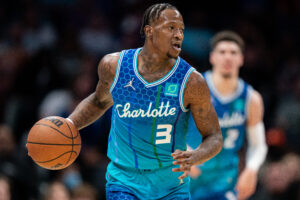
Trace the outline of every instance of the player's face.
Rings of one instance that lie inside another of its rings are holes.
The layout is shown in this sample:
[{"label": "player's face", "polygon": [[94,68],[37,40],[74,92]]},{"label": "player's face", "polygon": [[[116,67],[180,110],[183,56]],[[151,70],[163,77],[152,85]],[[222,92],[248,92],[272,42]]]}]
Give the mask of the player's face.
[{"label": "player's face", "polygon": [[176,10],[171,9],[167,9],[163,11],[162,12],[159,18],[151,24],[152,30],[153,28],[152,40],[153,46],[159,53],[159,54],[168,56],[170,58],[176,58],[178,57],[180,52],[181,52],[181,48],[184,36],[183,32],[184,30],[184,23],[181,14]]},{"label": "player's face", "polygon": [[221,74],[224,78],[229,78],[233,76],[237,78],[239,69],[243,64],[243,56],[242,52],[240,48],[235,42],[227,41],[221,41],[216,45],[215,49],[211,52],[210,57],[210,61],[213,67],[213,71]]}]

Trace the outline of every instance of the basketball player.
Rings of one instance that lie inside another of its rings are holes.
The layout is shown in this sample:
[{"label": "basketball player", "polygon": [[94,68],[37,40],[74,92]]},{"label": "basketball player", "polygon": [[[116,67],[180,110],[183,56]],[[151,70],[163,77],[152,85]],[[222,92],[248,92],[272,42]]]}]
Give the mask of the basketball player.
[{"label": "basketball player", "polygon": [[[265,134],[263,120],[263,103],[261,95],[245,82],[239,78],[239,70],[243,63],[243,58],[244,42],[238,34],[230,31],[223,31],[218,33],[212,38],[211,45],[210,63],[212,64],[212,71],[207,71],[204,75],[210,90],[212,103],[216,110],[221,128],[224,142],[223,149],[218,155],[202,165],[192,168],[191,173],[191,187],[192,199],[211,200],[221,200],[246,199],[252,195],[256,189],[257,179],[257,171],[265,159],[267,151],[267,147],[265,143]],[[248,143],[246,155],[246,166],[238,178],[238,166],[239,162],[238,153],[244,142],[245,136]],[[188,137],[188,142],[189,146],[196,148],[201,136],[191,122]]]},{"label": "basketball player", "polygon": [[[189,180],[187,173],[192,165],[203,163],[217,154],[222,149],[222,136],[215,111],[210,101],[210,94],[204,78],[179,56],[184,35],[184,23],[180,12],[172,5],[163,3],[151,6],[145,12],[141,32],[145,37],[145,42],[142,48],[126,50],[104,56],[100,62],[98,68],[99,81],[95,92],[82,101],[68,118],[80,129],[90,124],[103,115],[106,110],[113,106],[111,125],[108,147],[108,156],[111,161],[107,169],[107,182],[106,191],[107,199],[190,199]],[[203,138],[202,144],[193,151],[187,152],[185,139],[187,131],[189,112],[193,114],[197,127]]]}]

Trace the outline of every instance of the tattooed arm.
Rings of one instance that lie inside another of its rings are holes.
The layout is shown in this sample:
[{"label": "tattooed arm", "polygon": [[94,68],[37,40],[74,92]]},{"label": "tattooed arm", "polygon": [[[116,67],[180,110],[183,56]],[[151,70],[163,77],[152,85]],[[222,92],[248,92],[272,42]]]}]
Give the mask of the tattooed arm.
[{"label": "tattooed arm", "polygon": [[98,66],[98,74],[99,80],[95,92],[90,95],[82,101],[79,104],[71,114],[69,117],[73,122],[78,129],[79,130],[87,126],[95,121],[104,114],[106,110],[110,108],[113,104],[113,100],[111,95],[109,89],[114,79],[115,74],[118,60],[120,53],[116,53],[112,54],[109,54],[103,57]]},{"label": "tattooed arm", "polygon": [[[199,147],[194,150],[190,151],[184,151],[176,150],[172,155],[175,160],[173,164],[176,165],[180,165],[180,168],[173,169],[173,171],[189,171],[191,166],[200,164],[208,160],[214,156],[219,153],[222,148],[222,136],[217,117],[214,107],[211,103],[209,90],[205,80],[200,73],[194,71],[190,76],[187,82],[184,94],[184,105],[188,106],[192,113],[197,128],[202,135],[203,140]],[[181,179],[187,176],[185,172],[180,178]]]}]

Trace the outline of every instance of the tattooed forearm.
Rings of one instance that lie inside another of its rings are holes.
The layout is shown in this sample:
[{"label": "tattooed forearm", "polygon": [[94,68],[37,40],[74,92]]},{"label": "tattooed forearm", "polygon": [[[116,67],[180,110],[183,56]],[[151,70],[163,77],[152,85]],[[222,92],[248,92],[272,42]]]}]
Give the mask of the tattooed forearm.
[{"label": "tattooed forearm", "polygon": [[89,99],[92,104],[100,108],[100,110],[103,106],[96,95],[94,95],[96,94],[92,95],[90,99]]},{"label": "tattooed forearm", "polygon": [[195,165],[201,164],[205,162],[213,157],[221,151],[222,147],[222,135],[220,134],[214,134],[204,137],[202,142],[197,149],[195,149],[197,157],[198,162],[194,164],[197,164]]},{"label": "tattooed forearm", "polygon": [[197,153],[198,158],[199,156],[198,163],[196,164],[200,164],[208,160],[214,156],[221,150],[222,146],[222,137],[220,129],[217,123],[217,119],[215,111],[211,104],[212,103],[207,103],[203,104],[205,108],[198,108],[195,113],[193,113],[194,118],[197,122],[196,124],[197,128],[201,131],[202,135],[202,142],[200,146],[196,149]]},{"label": "tattooed forearm", "polygon": [[80,103],[69,117],[71,119],[72,119],[75,125],[79,130],[87,126],[95,121],[104,114],[107,109],[113,104],[111,103],[100,103],[97,99],[95,93],[93,93],[85,99]]}]

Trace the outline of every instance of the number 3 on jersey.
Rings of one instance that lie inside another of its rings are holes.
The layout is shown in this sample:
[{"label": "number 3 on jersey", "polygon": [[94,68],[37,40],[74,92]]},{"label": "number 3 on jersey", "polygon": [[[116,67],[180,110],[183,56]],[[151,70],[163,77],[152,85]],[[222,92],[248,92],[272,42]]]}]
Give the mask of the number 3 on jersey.
[{"label": "number 3 on jersey", "polygon": [[161,124],[157,125],[157,128],[156,137],[163,137],[165,138],[157,139],[156,138],[155,144],[163,144],[170,143],[171,141],[171,135],[170,133],[172,132],[172,128],[173,128],[171,124]]}]

